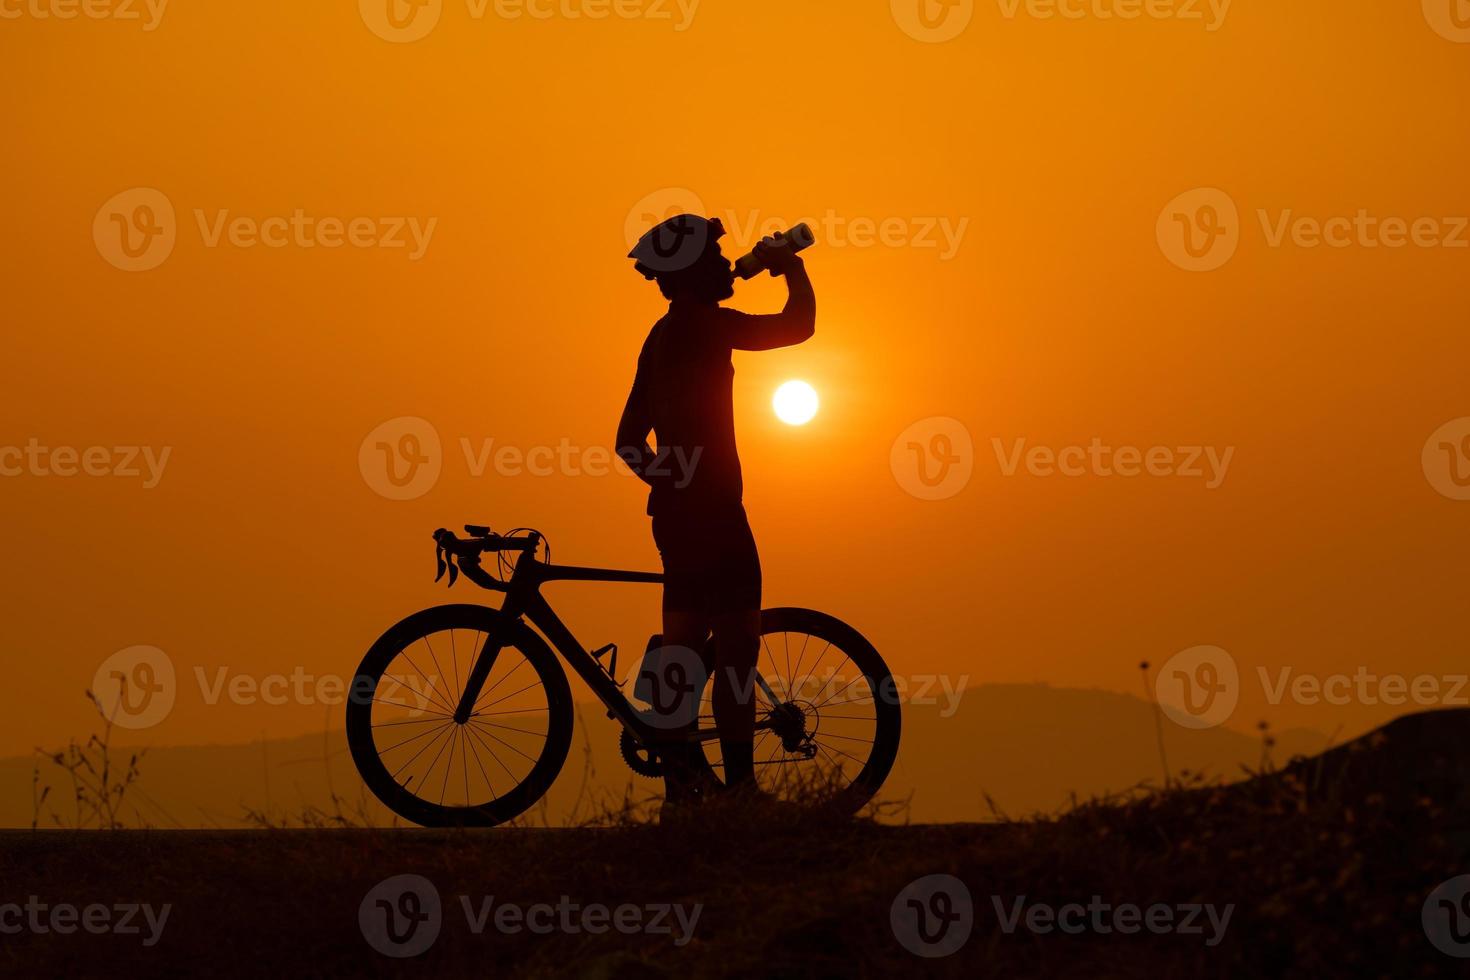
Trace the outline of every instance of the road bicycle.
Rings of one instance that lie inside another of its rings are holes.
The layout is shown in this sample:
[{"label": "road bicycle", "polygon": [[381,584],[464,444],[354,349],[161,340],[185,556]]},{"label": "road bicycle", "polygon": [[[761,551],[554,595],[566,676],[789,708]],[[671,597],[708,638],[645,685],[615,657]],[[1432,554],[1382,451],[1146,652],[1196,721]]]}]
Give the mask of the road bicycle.
[{"label": "road bicycle", "polygon": [[[674,755],[716,782],[723,767],[710,699],[714,654],[712,637],[697,652],[666,649],[645,657],[639,679],[652,704],[642,708],[627,697],[618,676],[616,644],[590,651],[578,641],[539,592],[544,584],[561,581],[660,584],[662,574],[553,564],[544,535],[525,528],[498,535],[485,526],[465,525],[466,539],[442,528],[434,533],[437,569],[452,587],[459,576],[506,597],[499,608],[474,604],[443,605],[416,612],[390,628],[368,649],[347,699],[346,726],[351,755],[366,785],[384,805],[404,819],[425,826],[492,826],[513,819],[536,803],[552,785],[568,754],[575,720],[571,689],[552,647],[620,724],[622,757],[637,774],[656,778]],[[858,631],[831,616],[803,608],[771,608],[761,612],[761,659],[749,693],[757,700],[756,770],[759,787],[778,799],[795,800],[821,786],[828,806],[855,813],[877,793],[896,759],[901,727],[900,706],[892,675],[876,650]],[[480,559],[495,554],[494,574]]]}]

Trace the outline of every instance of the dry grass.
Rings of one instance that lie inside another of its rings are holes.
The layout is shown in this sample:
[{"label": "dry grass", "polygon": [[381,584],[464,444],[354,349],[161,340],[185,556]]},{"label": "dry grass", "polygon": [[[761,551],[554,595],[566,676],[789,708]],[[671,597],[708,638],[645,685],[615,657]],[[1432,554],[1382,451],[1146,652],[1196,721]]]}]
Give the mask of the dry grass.
[{"label": "dry grass", "polygon": [[[412,872],[433,880],[445,903],[444,933],[416,967],[430,972],[544,977],[953,976],[1427,977],[1452,974],[1460,964],[1432,949],[1419,926],[1419,907],[1435,884],[1464,870],[1470,853],[1462,745],[1467,718],[1443,714],[1410,718],[1320,759],[1275,767],[1264,729],[1262,768],[1245,781],[1223,786],[1186,772],[1106,798],[1078,802],[1059,813],[981,825],[899,826],[903,803],[878,803],[856,818],[839,817],[826,804],[832,787],[816,782],[803,788],[804,807],[720,799],[666,820],[653,793],[587,800],[576,829],[548,829],[534,811],[512,827],[469,832],[369,829],[364,809],[334,796],[334,809],[256,820],[267,832],[155,832],[99,835],[23,835],[0,849],[0,876],[17,894],[110,895],[177,906],[166,942],[154,951],[128,950],[88,936],[66,943],[22,936],[0,951],[0,965],[40,975],[129,967],[169,974],[218,973],[222,948],[251,948],[251,973],[389,976],[401,965],[369,950],[356,926],[357,908],[367,890],[386,877]],[[467,929],[458,896],[505,903],[679,903],[704,907],[694,941],[680,949],[663,936],[576,933],[475,935]],[[1209,948],[1199,936],[1005,933],[993,905],[1086,903],[1094,894],[1111,903],[1234,906],[1224,942]],[[900,946],[889,927],[889,907],[908,882],[940,872],[966,881],[974,898],[976,930],[963,950],[948,959],[920,962]],[[77,777],[79,825],[117,828],[138,761],[120,767],[107,760],[107,730],[56,764]]]},{"label": "dry grass", "polygon": [[[113,723],[92,691],[88,690],[86,696],[101,717],[101,730],[81,743],[73,739],[61,750],[35,749],[37,761],[33,768],[33,814],[31,826],[34,831],[42,825],[65,829],[123,829],[126,817],[131,811],[134,827],[147,826],[147,822],[135,806],[129,807],[128,794],[141,775],[139,766],[147,749],[129,753],[124,763],[114,759],[111,744]],[[42,776],[43,762],[61,770],[70,792],[70,814],[59,813],[53,805],[52,786]]]}]

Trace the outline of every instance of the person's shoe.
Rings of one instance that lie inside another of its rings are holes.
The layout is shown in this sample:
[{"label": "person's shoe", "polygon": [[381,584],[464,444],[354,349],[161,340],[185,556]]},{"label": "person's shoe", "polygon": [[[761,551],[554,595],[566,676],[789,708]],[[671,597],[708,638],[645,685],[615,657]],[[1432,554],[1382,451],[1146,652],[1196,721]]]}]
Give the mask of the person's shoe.
[{"label": "person's shoe", "polygon": [[[678,819],[699,807],[711,793],[711,783],[718,783],[704,763],[702,750],[683,742],[674,742],[659,749],[660,760],[664,771],[665,793],[664,802],[660,812],[660,822]],[[699,753],[697,761],[693,753]]]},{"label": "person's shoe", "polygon": [[658,821],[661,826],[671,825],[676,826],[692,823],[698,819],[701,801],[697,795],[679,796],[667,795],[659,807]]}]

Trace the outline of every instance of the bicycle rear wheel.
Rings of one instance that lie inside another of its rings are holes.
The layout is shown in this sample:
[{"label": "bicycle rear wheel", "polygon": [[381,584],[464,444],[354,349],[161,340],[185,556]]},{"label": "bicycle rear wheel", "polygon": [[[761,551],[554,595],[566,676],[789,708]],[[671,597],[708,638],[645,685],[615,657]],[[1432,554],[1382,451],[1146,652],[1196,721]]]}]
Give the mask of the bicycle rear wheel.
[{"label": "bicycle rear wheel", "polygon": [[[755,775],[761,790],[789,802],[818,802],[853,813],[871,800],[889,774],[896,758],[901,732],[901,710],[890,670],[875,649],[858,631],[830,615],[806,609],[785,607],[763,610],[758,671],[765,684],[754,687],[756,703]],[[701,701],[699,729],[713,730],[712,676]],[[723,759],[718,739],[704,741],[706,759],[716,773],[723,775]]]},{"label": "bicycle rear wheel", "polygon": [[[422,610],[392,627],[370,648],[358,670],[347,705],[347,737],[353,759],[366,785],[383,804],[401,817],[424,826],[491,826],[513,818],[534,804],[551,785],[565,760],[573,733],[573,710],[567,678],[543,639],[521,622],[510,623],[497,609],[475,605],[451,605]],[[490,636],[503,645],[465,725],[452,718],[473,665]]]}]

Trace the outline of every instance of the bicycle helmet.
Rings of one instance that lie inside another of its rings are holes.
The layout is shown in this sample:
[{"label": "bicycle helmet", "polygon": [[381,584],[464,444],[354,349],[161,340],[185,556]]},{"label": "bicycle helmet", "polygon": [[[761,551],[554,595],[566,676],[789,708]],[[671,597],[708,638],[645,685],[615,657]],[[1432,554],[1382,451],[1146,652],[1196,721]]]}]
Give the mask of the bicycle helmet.
[{"label": "bicycle helmet", "polygon": [[661,275],[687,269],[702,257],[710,244],[719,240],[726,233],[719,218],[707,219],[693,214],[680,214],[660,222],[643,235],[627,255],[635,261],[634,269],[646,279],[653,280]]}]

